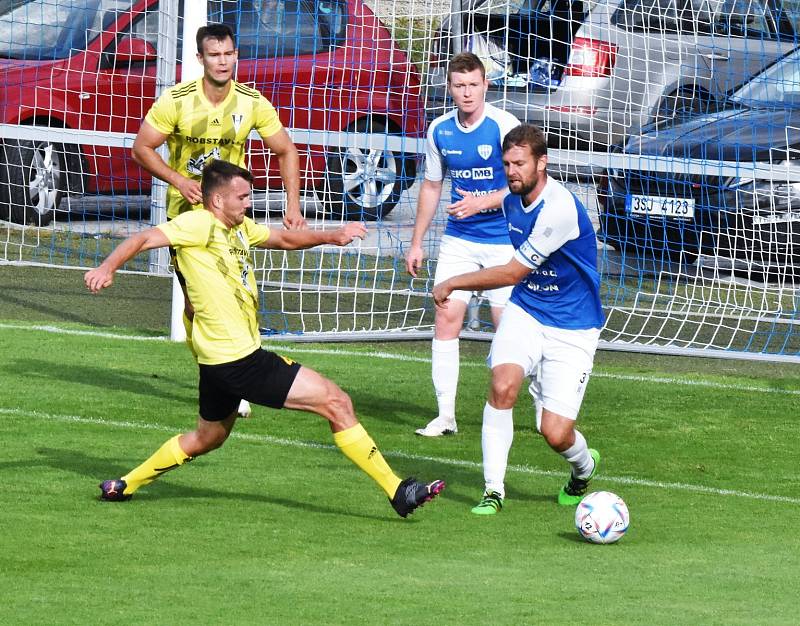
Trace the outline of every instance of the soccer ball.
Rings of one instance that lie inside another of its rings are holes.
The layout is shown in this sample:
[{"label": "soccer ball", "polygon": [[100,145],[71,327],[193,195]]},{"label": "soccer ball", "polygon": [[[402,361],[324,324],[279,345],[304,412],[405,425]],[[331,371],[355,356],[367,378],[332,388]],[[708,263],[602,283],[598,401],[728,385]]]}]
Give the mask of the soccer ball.
[{"label": "soccer ball", "polygon": [[629,524],[629,512],[625,503],[620,497],[613,493],[605,491],[589,493],[578,505],[575,515],[575,524],[578,531],[585,539],[593,543],[606,544],[618,541],[627,531]]}]

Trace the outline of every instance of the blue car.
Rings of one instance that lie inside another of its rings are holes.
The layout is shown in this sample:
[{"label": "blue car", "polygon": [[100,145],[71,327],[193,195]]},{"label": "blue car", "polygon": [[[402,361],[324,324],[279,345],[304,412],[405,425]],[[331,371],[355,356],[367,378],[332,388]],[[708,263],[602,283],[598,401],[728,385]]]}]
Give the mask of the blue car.
[{"label": "blue car", "polygon": [[624,145],[624,154],[638,157],[639,167],[610,169],[600,189],[599,238],[624,254],[662,267],[669,262],[694,263],[700,254],[735,259],[734,267],[751,272],[753,276],[777,275],[800,280],[800,48],[787,55],[732,93],[721,110],[674,123],[666,128],[649,128]]}]

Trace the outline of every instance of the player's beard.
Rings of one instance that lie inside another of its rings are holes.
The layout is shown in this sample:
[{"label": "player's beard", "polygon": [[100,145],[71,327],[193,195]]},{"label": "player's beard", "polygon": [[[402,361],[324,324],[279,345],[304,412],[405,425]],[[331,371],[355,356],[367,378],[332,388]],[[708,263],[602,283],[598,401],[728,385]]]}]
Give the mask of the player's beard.
[{"label": "player's beard", "polygon": [[529,195],[535,188],[537,183],[536,179],[530,181],[514,181],[520,184],[518,190],[512,189],[509,183],[509,188],[512,194],[524,197]]}]

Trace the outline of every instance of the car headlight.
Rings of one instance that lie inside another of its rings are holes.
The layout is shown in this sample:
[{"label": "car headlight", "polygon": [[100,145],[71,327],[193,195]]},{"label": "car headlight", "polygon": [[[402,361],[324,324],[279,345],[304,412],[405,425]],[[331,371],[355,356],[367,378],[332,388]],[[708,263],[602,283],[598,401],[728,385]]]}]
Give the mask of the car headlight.
[{"label": "car headlight", "polygon": [[773,222],[793,221],[792,216],[800,216],[800,183],[794,182],[784,182],[776,180],[764,180],[740,179],[730,187],[736,190],[737,207],[753,215],[754,221],[762,223]]}]

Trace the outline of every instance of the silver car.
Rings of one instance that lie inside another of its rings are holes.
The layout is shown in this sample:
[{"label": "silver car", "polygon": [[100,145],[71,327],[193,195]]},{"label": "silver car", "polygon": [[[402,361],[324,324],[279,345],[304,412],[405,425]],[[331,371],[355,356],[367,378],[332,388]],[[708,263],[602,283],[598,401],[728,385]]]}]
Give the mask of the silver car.
[{"label": "silver car", "polygon": [[553,148],[604,149],[623,142],[626,137],[648,124],[671,119],[681,113],[713,110],[725,100],[725,94],[798,45],[795,32],[800,9],[794,0],[575,0],[474,0],[471,8],[465,6],[460,24],[452,17],[445,20],[434,44],[428,95],[432,115],[446,108],[446,61],[455,50],[472,50],[483,59],[491,85],[488,99],[520,117],[543,127]]}]

